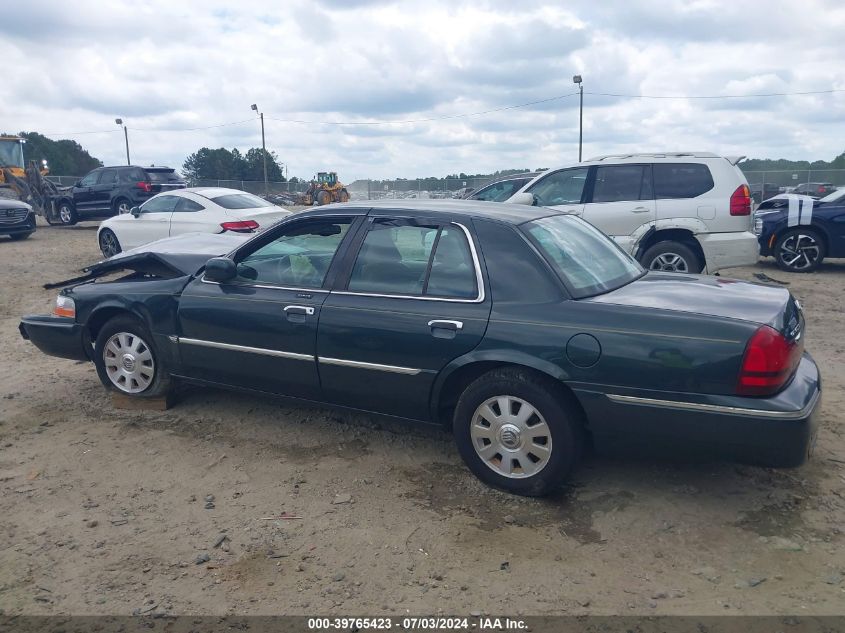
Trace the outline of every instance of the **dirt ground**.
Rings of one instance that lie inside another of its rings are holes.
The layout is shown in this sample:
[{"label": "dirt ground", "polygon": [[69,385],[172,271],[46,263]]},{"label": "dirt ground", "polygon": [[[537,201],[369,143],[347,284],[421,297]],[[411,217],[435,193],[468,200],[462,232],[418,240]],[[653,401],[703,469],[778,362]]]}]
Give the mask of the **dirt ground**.
[{"label": "dirt ground", "polygon": [[20,315],[50,310],[55,294],[40,284],[66,278],[98,258],[94,224],[67,228],[43,226],[23,243],[0,238],[0,608],[6,614],[478,614],[842,614],[845,610],[845,422],[845,261],[829,262],[815,275],[789,275],[767,263],[722,274],[750,280],[756,271],[786,282],[806,308],[808,349],[820,365],[824,381],[821,431],[814,459],[798,470],[773,470],[723,463],[691,464],[590,457],[559,496],[545,500],[517,498],[485,488],[463,466],[448,434],[438,429],[330,410],[294,408],[277,400],[193,388],[168,412],[115,410],[90,364],[46,357],[19,336]]}]

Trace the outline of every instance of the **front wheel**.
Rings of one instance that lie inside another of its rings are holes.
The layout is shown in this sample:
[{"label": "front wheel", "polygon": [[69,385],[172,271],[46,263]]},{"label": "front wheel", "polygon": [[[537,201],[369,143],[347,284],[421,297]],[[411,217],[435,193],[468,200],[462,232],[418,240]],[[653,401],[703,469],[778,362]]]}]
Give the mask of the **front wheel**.
[{"label": "front wheel", "polygon": [[784,271],[804,273],[811,272],[817,269],[823,261],[825,254],[824,243],[816,231],[802,228],[789,230],[779,237],[775,245],[774,254],[778,267]]},{"label": "front wheel", "polygon": [[696,253],[686,244],[669,240],[659,242],[647,249],[640,259],[641,264],[647,269],[654,271],[689,273],[700,273],[703,269],[703,264]]},{"label": "front wheel", "polygon": [[129,316],[118,316],[108,321],[102,328],[97,336],[94,359],[99,378],[105,387],[109,390],[128,395],[140,397],[157,397],[165,395],[170,390],[170,377],[164,360],[154,347],[152,336],[144,325],[138,320]]},{"label": "front wheel", "polygon": [[101,231],[98,240],[101,252],[102,252],[104,257],[109,258],[121,252],[122,250],[120,243],[114,232],[110,229],[106,228]]},{"label": "front wheel", "polygon": [[469,385],[458,400],[453,419],[453,430],[458,450],[470,470],[486,484],[516,494],[527,496],[541,496],[551,493],[562,485],[577,464],[582,444],[582,428],[576,408],[563,395],[551,379],[518,369],[499,369],[485,374]]}]

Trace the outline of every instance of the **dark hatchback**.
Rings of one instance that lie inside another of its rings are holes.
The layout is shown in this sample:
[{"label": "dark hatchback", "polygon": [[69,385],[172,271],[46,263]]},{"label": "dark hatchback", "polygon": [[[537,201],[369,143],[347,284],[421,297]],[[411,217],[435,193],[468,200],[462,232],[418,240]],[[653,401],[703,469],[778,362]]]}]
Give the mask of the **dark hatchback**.
[{"label": "dark hatchback", "polygon": [[123,166],[119,167],[101,167],[90,172],[74,185],[62,191],[55,201],[56,212],[54,217],[47,216],[49,222],[67,225],[72,225],[81,220],[103,218],[129,212],[133,207],[142,205],[146,200],[159,193],[187,187],[187,183],[174,169],[167,167],[154,167]]},{"label": "dark hatchback", "polygon": [[[708,454],[779,466],[801,465],[814,444],[820,392],[819,370],[804,349],[804,320],[800,306],[787,290],[706,276],[646,272],[608,238],[581,219],[544,208],[480,202],[388,201],[332,205],[294,216],[250,239],[215,236],[175,238],[103,261],[60,293],[53,315],[25,316],[19,330],[46,354],[93,362],[106,388],[140,398],[165,395],[174,380],[243,389],[451,426],[460,453],[472,471],[486,483],[518,494],[541,495],[558,487],[570,473],[587,438],[599,448],[633,444],[690,447]],[[96,282],[96,278],[123,269],[127,275],[114,281]]]}]

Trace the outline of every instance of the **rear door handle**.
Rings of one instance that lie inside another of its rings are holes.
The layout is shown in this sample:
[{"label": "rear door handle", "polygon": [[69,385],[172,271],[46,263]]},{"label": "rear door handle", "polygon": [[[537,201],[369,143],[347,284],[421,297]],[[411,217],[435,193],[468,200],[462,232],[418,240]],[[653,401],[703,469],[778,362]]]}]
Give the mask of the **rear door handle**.
[{"label": "rear door handle", "polygon": [[455,331],[459,331],[463,328],[463,324],[461,321],[451,320],[432,320],[428,322],[428,326],[433,329],[437,328]]},{"label": "rear door handle", "polygon": [[284,312],[288,315],[303,315],[312,316],[316,310],[312,307],[308,306],[289,305],[284,308]]}]

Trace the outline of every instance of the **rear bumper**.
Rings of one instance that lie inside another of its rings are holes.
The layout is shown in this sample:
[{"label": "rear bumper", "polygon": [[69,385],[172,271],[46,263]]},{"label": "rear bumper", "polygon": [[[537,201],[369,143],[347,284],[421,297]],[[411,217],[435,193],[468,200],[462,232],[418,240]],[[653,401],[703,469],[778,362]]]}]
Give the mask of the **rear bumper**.
[{"label": "rear bumper", "polygon": [[35,213],[31,210],[24,219],[13,224],[6,224],[0,223],[0,235],[11,235],[25,233],[33,233],[36,229]]},{"label": "rear bumper", "polygon": [[76,360],[91,360],[89,353],[91,346],[87,331],[82,324],[75,323],[67,318],[44,315],[28,315],[23,317],[19,325],[19,330],[23,338],[33,343],[39,350],[48,355]]},{"label": "rear bumper", "polygon": [[696,234],[705,256],[707,273],[711,274],[719,270],[732,267],[753,265],[757,263],[759,258],[758,237],[750,231],[741,232]]},{"label": "rear bumper", "polygon": [[770,398],[752,398],[732,396],[700,396],[695,400],[682,400],[654,395],[645,398],[641,393],[620,394],[578,394],[584,406],[598,447],[613,450],[623,446],[670,451],[675,455],[697,454],[710,458],[723,458],[775,467],[791,467],[800,465],[808,459],[814,447],[818,428],[818,413],[821,401],[821,380],[817,366],[809,355],[805,354],[791,383],[781,392]]}]

